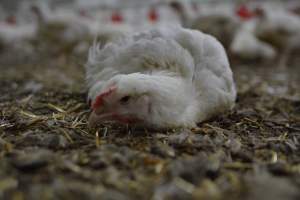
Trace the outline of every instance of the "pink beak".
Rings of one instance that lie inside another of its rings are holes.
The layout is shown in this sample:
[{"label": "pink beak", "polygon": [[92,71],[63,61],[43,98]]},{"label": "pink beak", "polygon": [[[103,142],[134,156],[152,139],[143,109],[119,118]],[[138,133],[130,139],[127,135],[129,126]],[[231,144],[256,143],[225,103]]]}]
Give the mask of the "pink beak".
[{"label": "pink beak", "polygon": [[127,116],[127,117],[119,115],[113,112],[104,113],[106,112],[101,113],[97,112],[94,110],[93,110],[89,117],[89,127],[94,128],[92,127],[96,127],[99,123],[106,121],[117,121],[123,124],[127,124],[136,123],[140,121],[140,120],[136,118],[131,116]]}]

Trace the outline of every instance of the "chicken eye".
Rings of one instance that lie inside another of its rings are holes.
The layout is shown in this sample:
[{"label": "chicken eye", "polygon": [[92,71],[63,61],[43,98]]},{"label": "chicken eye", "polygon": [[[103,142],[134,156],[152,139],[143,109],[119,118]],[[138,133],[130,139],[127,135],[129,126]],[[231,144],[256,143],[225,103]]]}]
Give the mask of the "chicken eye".
[{"label": "chicken eye", "polygon": [[128,103],[128,101],[129,101],[131,97],[129,96],[125,96],[121,98],[120,101],[123,105],[124,104]]}]

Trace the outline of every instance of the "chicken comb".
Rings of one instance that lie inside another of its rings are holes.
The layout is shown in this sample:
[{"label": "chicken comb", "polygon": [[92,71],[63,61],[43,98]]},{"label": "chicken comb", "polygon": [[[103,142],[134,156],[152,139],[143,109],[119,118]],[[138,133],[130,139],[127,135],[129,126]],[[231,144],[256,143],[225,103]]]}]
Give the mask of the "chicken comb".
[{"label": "chicken comb", "polygon": [[254,18],[254,13],[245,5],[241,5],[241,6],[237,8],[236,13],[236,15],[242,19],[243,20],[248,20],[252,18],[253,16]]},{"label": "chicken comb", "polygon": [[99,95],[96,98],[93,104],[92,105],[92,109],[95,109],[99,107],[103,104],[103,98],[104,98],[110,95],[115,91],[116,91],[117,87],[114,85],[111,86]]},{"label": "chicken comb", "polygon": [[148,16],[149,21],[154,22],[158,21],[158,19],[159,17],[157,12],[155,8],[153,8],[149,11]]},{"label": "chicken comb", "polygon": [[117,11],[113,12],[115,13],[112,13],[111,17],[111,21],[114,23],[122,23],[124,20],[122,15]]}]

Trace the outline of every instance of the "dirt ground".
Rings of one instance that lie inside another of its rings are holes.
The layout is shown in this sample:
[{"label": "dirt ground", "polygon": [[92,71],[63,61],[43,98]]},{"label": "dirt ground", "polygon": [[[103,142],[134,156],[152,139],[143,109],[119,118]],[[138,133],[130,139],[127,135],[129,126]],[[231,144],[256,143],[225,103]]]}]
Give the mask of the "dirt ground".
[{"label": "dirt ground", "polygon": [[76,55],[36,53],[32,56],[21,55],[7,49],[1,56],[0,63],[0,199],[29,200],[66,199],[107,199],[112,200],[135,199],[150,199],[157,200],[164,199],[257,200],[285,200],[300,199],[300,54],[295,54],[285,70],[271,63],[231,61],[238,89],[237,105],[233,111],[201,124],[195,130],[172,130],[164,132],[156,132],[136,130],[112,124],[105,124],[97,129],[88,129],[87,122],[89,109],[86,103],[86,96],[83,64],[86,58]]}]

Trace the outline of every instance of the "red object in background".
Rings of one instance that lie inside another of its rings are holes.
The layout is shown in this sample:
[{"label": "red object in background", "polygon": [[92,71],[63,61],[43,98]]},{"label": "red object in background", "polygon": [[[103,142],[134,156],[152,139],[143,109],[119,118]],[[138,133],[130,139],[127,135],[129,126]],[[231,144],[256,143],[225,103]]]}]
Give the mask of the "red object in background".
[{"label": "red object in background", "polygon": [[115,11],[117,12],[112,13],[111,17],[111,21],[114,23],[122,23],[124,20],[122,16],[119,12]]},{"label": "red object in background", "polygon": [[236,10],[236,14],[242,19],[245,20],[251,19],[254,15],[255,14],[251,12],[247,7],[248,6],[242,5]]},{"label": "red object in background", "polygon": [[17,23],[16,17],[14,16],[8,16],[5,20],[7,24],[12,25],[16,25]]},{"label": "red object in background", "polygon": [[159,18],[159,16],[155,8],[153,8],[149,11],[148,16],[149,21],[153,22],[157,22]]}]

